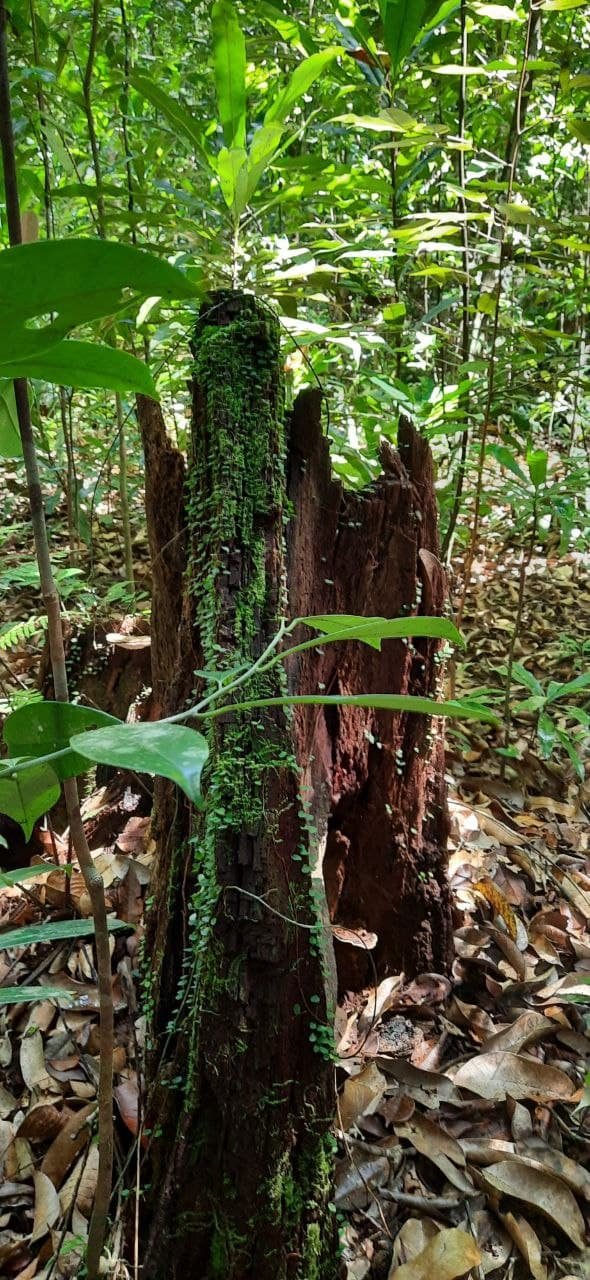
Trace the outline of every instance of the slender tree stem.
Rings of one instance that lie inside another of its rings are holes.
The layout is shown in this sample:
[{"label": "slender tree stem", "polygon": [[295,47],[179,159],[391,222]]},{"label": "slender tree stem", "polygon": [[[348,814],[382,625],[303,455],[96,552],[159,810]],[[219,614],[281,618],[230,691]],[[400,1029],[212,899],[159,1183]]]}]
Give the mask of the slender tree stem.
[{"label": "slender tree stem", "polygon": [[[464,73],[460,78],[459,99],[459,141],[458,164],[460,189],[459,206],[462,216],[462,270],[461,361],[464,366],[469,360],[471,336],[470,325],[470,279],[469,230],[467,218],[465,151],[467,92],[467,77]],[[460,400],[465,417],[465,424],[462,434],[455,492],[449,522],[442,545],[442,557],[446,558],[452,546],[454,534],[460,510],[465,478],[466,462],[469,439],[469,422],[470,396],[468,388]],[[467,0],[461,0],[460,18],[461,24],[461,65],[466,68],[468,61]],[[464,371],[462,376],[469,379],[469,374]]]},{"label": "slender tree stem", "polygon": [[[507,216],[502,221],[499,242],[500,250],[497,279],[497,291],[493,318],[488,365],[487,390],[478,458],[474,516],[470,540],[465,559],[462,594],[457,616],[457,626],[461,625],[479,535],[483,486],[483,477],[491,413],[494,400],[496,376],[496,356],[498,340],[500,311],[507,256]],[[526,32],[516,102],[509,134],[504,171],[507,181],[506,206],[511,202],[521,141],[524,131],[526,109],[530,98],[531,84],[528,62],[532,43],[538,29],[541,15],[530,0]]]},{"label": "slender tree stem", "polygon": [[[84,106],[96,184],[96,200],[98,233],[101,239],[106,239],[106,224],[101,163],[92,102],[92,80],[99,33],[100,0],[93,0],[91,19],[91,34],[83,80],[83,90]],[[126,578],[132,591],[134,591],[134,573],[127,476],[127,456],[123,428],[124,418],[121,398],[118,391],[115,395],[116,418],[118,431],[119,475],[119,489]],[[114,334],[109,341],[116,346]]]},{"label": "slender tree stem", "polygon": [[[96,1195],[96,1208],[91,1221],[87,1254],[88,1280],[97,1280],[104,1241],[112,1175],[113,1151],[112,1086],[113,1016],[110,953],[103,882],[90,854],[80,814],[77,783],[72,778],[63,784],[73,844],[92,903],[100,1000],[100,1024],[101,1044],[98,1104],[99,1112],[99,1166]],[[43,599],[48,619],[48,633],[56,701],[68,702],[68,686],[60,602],[53,575],[26,379],[17,379],[14,384],[18,420],[22,443],[34,539]],[[22,238],[16,162],[12,122],[5,0],[0,0],[0,140],[3,164],[7,219],[11,246],[20,245]]]}]

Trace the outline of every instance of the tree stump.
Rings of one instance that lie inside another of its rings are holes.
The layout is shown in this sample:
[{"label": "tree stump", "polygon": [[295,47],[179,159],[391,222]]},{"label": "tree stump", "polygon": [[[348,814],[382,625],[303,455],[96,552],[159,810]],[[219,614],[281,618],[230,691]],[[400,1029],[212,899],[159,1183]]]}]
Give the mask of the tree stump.
[{"label": "tree stump", "polygon": [[[450,954],[449,903],[445,875],[446,812],[440,734],[426,717],[318,707],[233,713],[211,722],[205,810],[198,815],[167,781],[156,780],[154,825],[157,865],[147,939],[150,1034],[147,1107],[151,1188],[145,1208],[143,1279],[334,1280],[339,1273],[334,1216],[330,1210],[333,1097],[332,1034],[325,965],[327,913],[312,896],[312,872],[322,858],[328,909],[333,921],[378,933],[374,960],[378,974],[445,967]],[[195,336],[192,446],[185,481],[181,458],[168,444],[159,406],[137,398],[146,459],[146,500],[153,571],[153,687],[163,715],[191,706],[207,687],[208,671],[254,661],[277,632],[281,618],[338,612],[392,616],[416,611],[443,612],[445,579],[436,557],[436,517],[429,450],[407,423],[400,431],[400,452],[386,455],[384,476],[361,492],[347,492],[331,477],[328,441],[322,436],[318,395],[301,395],[285,431],[278,324],[254,298],[228,292],[215,295],[204,305]],[[437,644],[391,642],[379,653],[363,644],[332,645],[300,655],[287,670],[252,679],[246,690],[250,697],[277,697],[283,692],[435,692]],[[359,989],[373,973],[366,952],[337,944],[339,987]]]}]

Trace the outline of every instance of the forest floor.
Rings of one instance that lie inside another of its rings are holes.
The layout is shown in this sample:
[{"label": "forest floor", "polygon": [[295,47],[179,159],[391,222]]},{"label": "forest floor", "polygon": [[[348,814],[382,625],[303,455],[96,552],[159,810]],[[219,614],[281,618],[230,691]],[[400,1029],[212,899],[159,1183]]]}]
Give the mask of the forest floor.
[{"label": "forest floor", "polygon": [[[589,783],[573,753],[543,760],[535,733],[534,713],[513,703],[511,744],[519,758],[499,755],[499,732],[473,725],[450,732],[447,762],[452,831],[449,868],[454,897],[455,957],[451,976],[428,972],[408,982],[399,974],[342,1003],[336,1017],[339,1095],[336,1200],[341,1219],[348,1280],[450,1280],[460,1275],[501,1280],[566,1280],[590,1276],[590,910]],[[0,1023],[0,1154],[5,1170],[0,1192],[0,1276],[42,1280],[79,1274],[96,1180],[98,1154],[87,1124],[95,1109],[98,1055],[98,997],[90,943],[81,938],[11,950],[5,930],[52,918],[88,917],[90,907],[80,872],[41,871],[41,861],[70,862],[68,837],[49,828],[38,831],[26,853],[40,868],[25,884],[0,886],[0,984],[39,983],[39,1001],[6,1007]],[[133,978],[153,854],[147,788],[135,775],[115,778],[85,798],[84,817],[93,854],[105,880],[109,909],[131,927],[114,945],[116,1157],[115,1226],[110,1242],[114,1271],[120,1278],[138,1275],[121,1238],[122,1205],[134,1183],[141,1149],[141,1106],[137,1082],[145,1031]],[[575,556],[532,561],[527,577],[523,615],[514,658],[542,683],[568,681],[581,673],[590,635],[589,573]],[[456,673],[457,693],[492,685],[499,694],[518,594],[518,562],[492,559],[475,565],[464,622],[468,659]],[[114,654],[117,662],[92,673],[93,682],[110,682],[110,697],[141,689],[146,653],[145,626],[124,620],[109,628],[99,665]],[[3,683],[31,685],[35,644],[26,640],[2,654]],[[47,983],[63,990],[67,1003],[42,998]]]}]

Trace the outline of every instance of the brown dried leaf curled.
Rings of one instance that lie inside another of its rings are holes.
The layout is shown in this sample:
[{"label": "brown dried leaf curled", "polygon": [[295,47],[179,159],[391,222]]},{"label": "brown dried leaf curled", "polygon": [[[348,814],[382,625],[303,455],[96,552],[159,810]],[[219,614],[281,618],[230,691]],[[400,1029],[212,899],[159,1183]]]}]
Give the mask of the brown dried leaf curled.
[{"label": "brown dried leaf curled", "polygon": [[528,1098],[542,1102],[572,1099],[575,1092],[575,1085],[565,1073],[557,1068],[545,1065],[536,1060],[508,1052],[491,1052],[472,1059],[461,1065],[454,1077],[455,1085],[490,1100],[500,1101],[508,1097],[518,1100]]},{"label": "brown dried leaf curled", "polygon": [[551,1174],[508,1160],[491,1166],[479,1172],[479,1178],[491,1190],[525,1201],[534,1211],[542,1214],[567,1235],[577,1248],[583,1249],[585,1245],[585,1227],[584,1220],[573,1194],[560,1179]]}]

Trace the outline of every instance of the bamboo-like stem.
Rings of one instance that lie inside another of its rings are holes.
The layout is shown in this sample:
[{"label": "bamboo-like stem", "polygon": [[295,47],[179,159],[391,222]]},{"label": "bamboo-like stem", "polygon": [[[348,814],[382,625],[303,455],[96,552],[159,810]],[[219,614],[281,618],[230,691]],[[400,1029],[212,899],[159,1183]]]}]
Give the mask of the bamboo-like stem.
[{"label": "bamboo-like stem", "polygon": [[[470,540],[465,559],[462,594],[456,620],[457,626],[461,626],[474,558],[476,554],[480,525],[484,469],[491,412],[494,399],[496,379],[496,358],[499,330],[499,319],[507,256],[506,232],[508,223],[506,215],[502,224],[499,243],[500,247],[497,281],[497,291],[493,318],[488,365],[487,390],[478,459],[474,514]],[[507,176],[506,206],[511,202],[521,141],[524,132],[526,111],[530,97],[531,85],[528,64],[532,42],[540,23],[540,11],[534,8],[530,0],[520,75],[513,117],[509,132],[504,172]]]},{"label": "bamboo-like stem", "polygon": [[[459,183],[460,187],[459,206],[462,216],[462,267],[463,273],[461,319],[461,361],[464,366],[469,360],[471,336],[470,329],[470,274],[469,231],[467,219],[465,149],[464,151],[467,101],[467,77],[464,73],[460,78],[458,113],[459,137],[460,143],[458,155]],[[441,550],[444,560],[450,551],[460,510],[465,478],[466,462],[470,431],[469,424],[470,394],[468,389],[461,402],[465,417],[465,423],[461,437],[460,454],[452,509]],[[461,65],[466,68],[468,61],[467,0],[461,0],[460,16],[461,28]]]},{"label": "bamboo-like stem", "polygon": [[[101,239],[106,239],[106,224],[101,163],[92,102],[92,80],[99,32],[100,0],[93,0],[91,19],[91,32],[87,59],[83,79],[83,100],[96,183],[96,201],[98,233]],[[119,491],[126,577],[132,591],[134,591],[134,574],[127,477],[127,457],[123,429],[124,420],[121,397],[117,391],[115,395],[116,419],[118,432],[119,472]],[[115,345],[114,334],[110,341]]]},{"label": "bamboo-like stem", "polygon": [[[109,939],[103,881],[95,866],[86,840],[80,813],[77,783],[72,778],[63,784],[73,844],[92,903],[99,989],[101,1049],[98,1099],[99,1119],[99,1165],[96,1196],[97,1211],[93,1213],[88,1240],[87,1265],[89,1280],[98,1280],[112,1177],[113,1147],[112,1089],[112,1058],[114,1027]],[[68,686],[60,603],[52,568],[26,379],[16,379],[14,385],[18,420],[22,443],[34,540],[43,600],[48,620],[48,632],[55,696],[57,701],[68,702]],[[0,0],[0,142],[2,154],[8,228],[11,246],[20,245],[22,238],[14,139],[12,122],[5,0]]]}]

